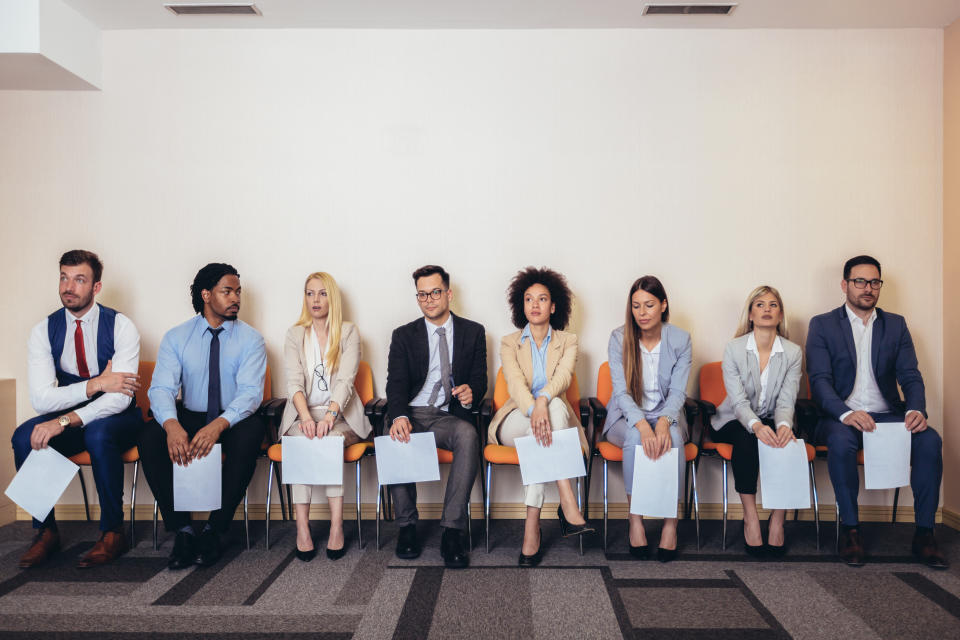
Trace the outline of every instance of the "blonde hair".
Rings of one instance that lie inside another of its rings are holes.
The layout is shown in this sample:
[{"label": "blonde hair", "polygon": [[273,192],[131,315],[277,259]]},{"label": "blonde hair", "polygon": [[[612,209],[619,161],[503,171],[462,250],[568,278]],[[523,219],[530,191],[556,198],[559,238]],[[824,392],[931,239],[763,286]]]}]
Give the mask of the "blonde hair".
[{"label": "blonde hair", "polygon": [[789,337],[787,316],[781,296],[776,288],[766,285],[761,285],[754,289],[749,295],[741,315],[739,325],[734,337],[739,337],[745,335],[753,330],[753,324],[749,317],[751,309],[755,301],[760,297],[767,294],[771,294],[775,297],[780,309],[781,319],[776,328],[778,334],[785,338]]},{"label": "blonde hair", "polygon": [[340,356],[340,347],[342,323],[342,309],[341,294],[334,278],[326,272],[316,272],[307,276],[304,285],[304,296],[301,316],[295,324],[299,326],[310,327],[314,321],[306,300],[306,288],[311,280],[318,279],[322,282],[323,286],[326,291],[329,305],[326,326],[328,334],[328,349],[326,355],[327,366],[329,371],[335,371],[338,365]]}]

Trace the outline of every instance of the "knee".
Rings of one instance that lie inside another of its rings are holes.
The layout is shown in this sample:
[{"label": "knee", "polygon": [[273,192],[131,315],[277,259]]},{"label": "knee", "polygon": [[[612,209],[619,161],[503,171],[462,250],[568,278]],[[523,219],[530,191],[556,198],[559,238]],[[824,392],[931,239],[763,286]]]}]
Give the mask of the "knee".
[{"label": "knee", "polygon": [[569,418],[567,413],[566,406],[561,398],[555,397],[549,402],[548,407],[551,423],[551,425],[554,430],[566,428],[569,426]]},{"label": "knee", "polygon": [[29,450],[31,448],[30,439],[33,432],[34,428],[38,422],[35,418],[18,426],[12,435],[11,442],[14,450],[20,452]]},{"label": "knee", "polygon": [[478,452],[480,443],[478,434],[476,428],[464,421],[460,421],[457,425],[455,433],[457,446],[461,450],[475,453]]},{"label": "knee", "polygon": [[911,444],[914,454],[919,454],[926,457],[940,457],[942,449],[942,438],[936,431],[929,427],[921,432],[913,435]]},{"label": "knee", "polygon": [[641,441],[641,436],[639,430],[632,426],[628,426],[625,432],[623,440],[623,447],[625,448],[639,445]]},{"label": "knee", "polygon": [[109,429],[99,421],[95,420],[84,427],[84,442],[86,450],[94,456],[110,447],[114,443]]},{"label": "knee", "polygon": [[860,447],[859,443],[854,435],[850,431],[851,428],[839,422],[834,422],[829,425],[826,439],[826,443],[828,447],[829,455],[836,455],[842,457],[851,457],[855,456]]}]

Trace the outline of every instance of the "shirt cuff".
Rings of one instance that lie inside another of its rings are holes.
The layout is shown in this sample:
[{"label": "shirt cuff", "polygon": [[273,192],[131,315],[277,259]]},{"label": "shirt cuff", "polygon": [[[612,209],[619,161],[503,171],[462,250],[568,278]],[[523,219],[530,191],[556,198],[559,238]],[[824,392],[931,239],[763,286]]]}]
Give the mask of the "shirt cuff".
[{"label": "shirt cuff", "polygon": [[227,408],[219,417],[226,419],[229,423],[230,427],[234,426],[241,419],[239,414],[236,410]]},{"label": "shirt cuff", "polygon": [[921,411],[914,409],[908,409],[905,414],[905,417],[912,413],[918,413],[922,416],[923,415]]},{"label": "shirt cuff", "polygon": [[846,412],[845,412],[839,416],[839,420],[842,424],[843,423],[846,417],[853,413],[853,412],[854,411],[850,410]]},{"label": "shirt cuff", "polygon": [[792,425],[785,421],[782,421],[777,423],[777,427],[785,426],[789,428],[792,428]]},{"label": "shirt cuff", "polygon": [[399,419],[404,418],[402,419],[407,419],[409,423],[409,417],[405,415],[400,415],[402,416],[398,416],[394,417],[391,423],[391,425]]},{"label": "shirt cuff", "polygon": [[461,404],[462,408],[467,410],[471,409],[472,405],[472,403],[468,404]]},{"label": "shirt cuff", "polygon": [[535,405],[531,405],[528,409],[526,413],[526,416],[529,417],[531,416]]},{"label": "shirt cuff", "polygon": [[543,392],[542,390],[537,394],[537,398],[543,397],[547,399],[549,404],[549,402],[553,399],[552,398],[549,393]]},{"label": "shirt cuff", "polygon": [[78,408],[72,411],[77,415],[81,422],[81,426],[83,425],[87,425],[93,418],[91,414],[94,411],[88,407],[91,405],[86,405],[88,406]]},{"label": "shirt cuff", "polygon": [[751,419],[747,426],[748,430],[753,431],[753,425],[761,422],[758,418],[754,418],[752,419]]}]

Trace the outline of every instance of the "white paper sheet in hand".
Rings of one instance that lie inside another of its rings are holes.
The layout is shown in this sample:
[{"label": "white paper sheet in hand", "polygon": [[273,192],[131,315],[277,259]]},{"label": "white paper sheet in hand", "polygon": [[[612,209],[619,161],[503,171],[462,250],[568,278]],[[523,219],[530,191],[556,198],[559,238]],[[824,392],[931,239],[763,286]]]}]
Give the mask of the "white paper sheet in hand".
[{"label": "white paper sheet in hand", "polygon": [[810,507],[810,493],[808,463],[804,440],[797,439],[780,448],[768,446],[762,442],[758,442],[761,486],[761,504],[764,509],[805,509]]},{"label": "white paper sheet in hand", "polygon": [[281,437],[282,449],[282,484],[327,485],[341,485],[343,481],[343,466],[344,436],[330,435],[321,438],[311,438],[292,436]]},{"label": "white paper sheet in hand", "polygon": [[525,436],[514,440],[518,455],[523,485],[548,482],[569,478],[585,476],[586,472],[577,428],[569,428],[552,432],[552,441],[550,447],[544,447],[538,444],[534,436]]},{"label": "white paper sheet in hand", "polygon": [[642,446],[636,446],[635,451],[634,475],[630,508],[630,513],[644,516],[670,518],[677,517],[678,493],[678,448],[673,448],[656,460],[652,460],[647,457]]},{"label": "white paper sheet in hand", "polygon": [[875,431],[863,433],[864,455],[864,473],[866,489],[888,489],[909,485],[911,448],[912,440],[911,434],[905,427],[905,423],[899,423],[877,423]]},{"label": "white paper sheet in hand", "polygon": [[410,441],[405,443],[392,440],[388,435],[374,438],[379,483],[383,485],[433,481],[438,481],[440,477],[435,438],[433,432],[410,433]]},{"label": "white paper sheet in hand", "polygon": [[32,450],[5,491],[7,496],[36,519],[42,521],[47,517],[76,473],[79,467],[51,447],[37,450]]},{"label": "white paper sheet in hand", "polygon": [[210,453],[205,457],[191,461],[189,465],[184,466],[173,464],[174,511],[212,511],[220,509],[222,496],[222,479],[221,444],[214,444]]}]

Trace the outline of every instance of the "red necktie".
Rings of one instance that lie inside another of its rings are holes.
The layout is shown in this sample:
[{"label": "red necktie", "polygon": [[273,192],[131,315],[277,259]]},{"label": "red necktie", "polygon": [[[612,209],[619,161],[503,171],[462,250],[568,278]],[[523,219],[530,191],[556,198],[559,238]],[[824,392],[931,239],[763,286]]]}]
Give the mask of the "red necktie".
[{"label": "red necktie", "polygon": [[78,372],[81,378],[89,379],[90,375],[88,370],[84,344],[84,339],[81,327],[81,320],[76,320],[76,328],[74,337],[75,341],[75,348],[77,360]]}]

